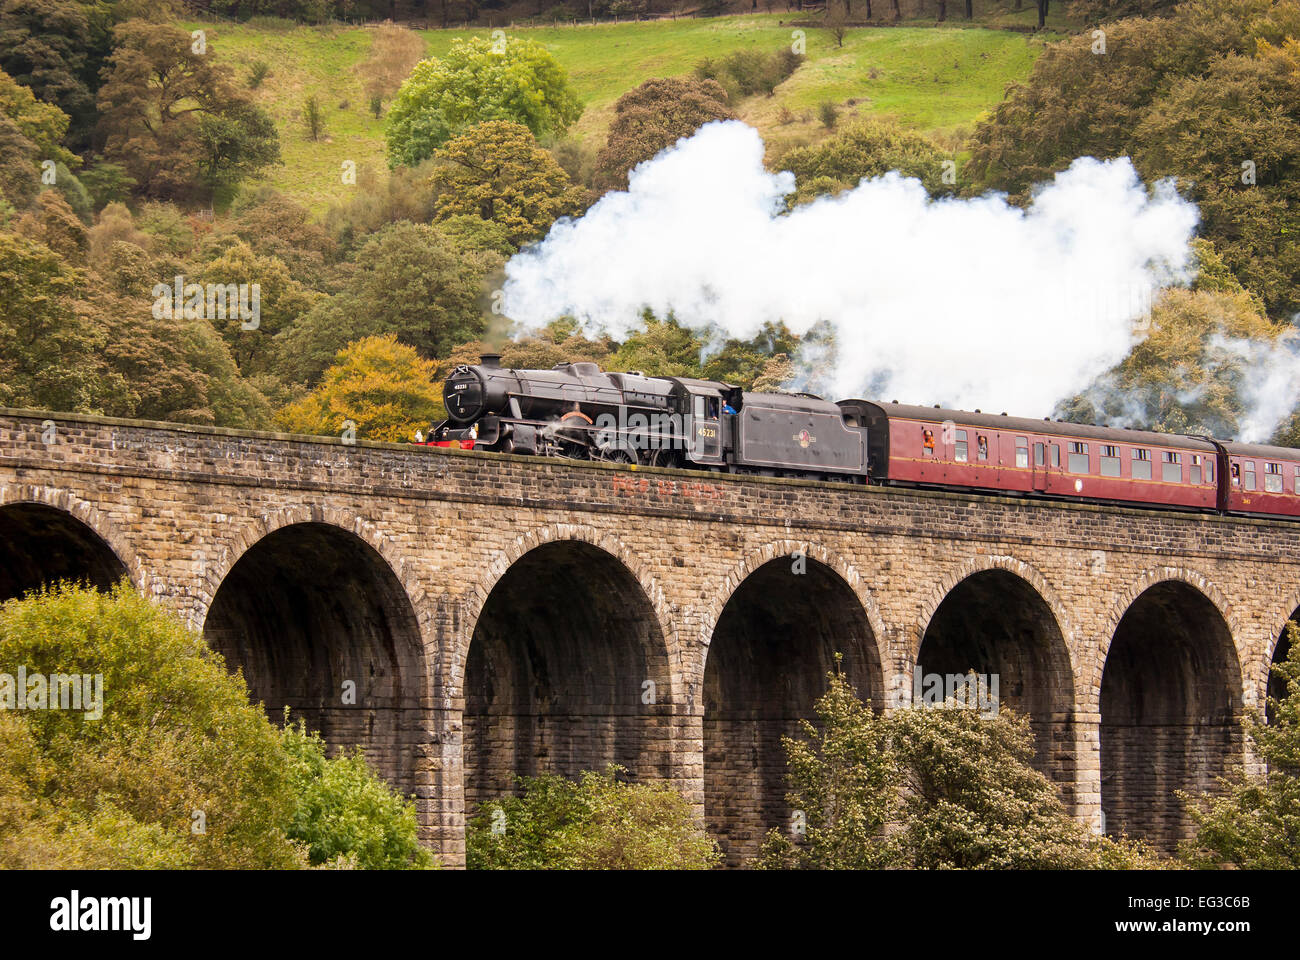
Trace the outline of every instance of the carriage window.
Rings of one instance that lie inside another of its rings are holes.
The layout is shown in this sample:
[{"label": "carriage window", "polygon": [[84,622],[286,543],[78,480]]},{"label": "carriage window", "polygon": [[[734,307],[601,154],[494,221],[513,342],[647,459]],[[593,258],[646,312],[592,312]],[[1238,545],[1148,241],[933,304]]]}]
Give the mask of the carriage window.
[{"label": "carriage window", "polygon": [[1060,448],[1059,444],[1051,444],[1051,466],[1057,468],[1061,466]]},{"label": "carriage window", "polygon": [[1121,465],[1119,447],[1112,445],[1101,445],[1100,471],[1102,476],[1117,477],[1121,476]]},{"label": "carriage window", "polygon": [[[1016,466],[1019,468],[1027,468],[1029,465],[1029,451],[1027,438],[1022,437],[1015,437],[1016,449]],[[1043,456],[1042,445],[1038,444],[1036,450],[1036,461],[1041,465]]]},{"label": "carriage window", "polygon": [[1169,483],[1180,483],[1183,479],[1181,459],[1181,454],[1165,450],[1162,454],[1162,481]]},{"label": "carriage window", "polygon": [[935,442],[933,432],[927,428],[922,427],[923,450],[923,454],[927,456],[933,456],[935,449]]},{"label": "carriage window", "polygon": [[1089,473],[1089,467],[1088,444],[1080,442],[1070,442],[1069,449],[1068,470],[1072,473]]},{"label": "carriage window", "polygon": [[1282,493],[1284,484],[1282,474],[1282,468],[1281,464],[1273,463],[1265,463],[1264,487],[1266,492]]},{"label": "carriage window", "polygon": [[1202,477],[1203,473],[1202,462],[1203,458],[1198,455],[1192,455],[1191,459],[1190,474],[1190,482],[1194,485],[1198,485],[1203,482]]},{"label": "carriage window", "polygon": [[967,432],[964,430],[955,430],[954,459],[957,462],[967,462],[968,458],[968,449]]},{"label": "carriage window", "polygon": [[988,438],[984,435],[977,435],[977,456],[980,461],[986,461],[988,458]]},{"label": "carriage window", "polygon": [[1243,484],[1244,489],[1254,491],[1256,488],[1256,468],[1254,460],[1248,460],[1242,462],[1242,469],[1244,480]]},{"label": "carriage window", "polygon": [[1294,474],[1294,492],[1296,495],[1300,495],[1300,467],[1296,467]]},{"label": "carriage window", "polygon": [[1132,452],[1131,477],[1137,479],[1150,480],[1152,476],[1152,469],[1149,449],[1134,448]]},{"label": "carriage window", "polygon": [[1034,443],[1034,461],[1036,466],[1044,466],[1046,462],[1045,443]]}]

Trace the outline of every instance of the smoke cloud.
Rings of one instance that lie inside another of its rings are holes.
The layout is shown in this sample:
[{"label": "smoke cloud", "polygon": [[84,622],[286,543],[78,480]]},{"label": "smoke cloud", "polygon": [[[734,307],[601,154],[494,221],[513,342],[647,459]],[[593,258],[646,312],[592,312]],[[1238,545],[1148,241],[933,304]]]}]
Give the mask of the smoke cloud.
[{"label": "smoke cloud", "polygon": [[1141,334],[1142,319],[1161,286],[1188,282],[1198,210],[1163,182],[1148,191],[1128,160],[1079,159],[1039,190],[1026,210],[1011,206],[998,194],[972,199],[931,199],[919,181],[892,173],[786,213],[794,175],[766,171],[758,132],[736,121],[711,124],[632,172],[628,191],[608,194],[579,219],[557,223],[543,241],[508,262],[501,306],[512,319],[533,327],[565,314],[618,336],[637,326],[644,306],[690,325],[713,324],[728,336],[751,337],[765,321],[783,321],[798,334],[824,321],[835,334],[835,357],[822,388],[837,396],[857,395],[1042,416],[1122,359]]}]

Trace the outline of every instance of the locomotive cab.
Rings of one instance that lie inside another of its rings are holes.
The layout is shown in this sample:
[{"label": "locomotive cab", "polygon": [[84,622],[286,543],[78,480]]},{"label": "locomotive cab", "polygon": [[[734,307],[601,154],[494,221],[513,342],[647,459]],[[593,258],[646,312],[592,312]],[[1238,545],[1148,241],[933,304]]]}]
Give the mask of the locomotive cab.
[{"label": "locomotive cab", "polygon": [[675,408],[682,414],[686,458],[695,463],[706,465],[722,465],[724,448],[723,397],[722,389],[728,386],[724,384],[688,378],[670,378],[674,385],[672,393]]}]

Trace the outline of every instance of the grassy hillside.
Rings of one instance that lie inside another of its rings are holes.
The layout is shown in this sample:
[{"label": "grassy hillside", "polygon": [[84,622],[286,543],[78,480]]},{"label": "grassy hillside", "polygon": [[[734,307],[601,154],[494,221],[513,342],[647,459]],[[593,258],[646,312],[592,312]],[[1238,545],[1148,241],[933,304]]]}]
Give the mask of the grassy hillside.
[{"label": "grassy hillside", "polygon": [[[1044,40],[1022,33],[962,27],[906,26],[850,29],[841,48],[826,31],[805,27],[807,62],[770,97],[753,97],[735,105],[738,113],[763,132],[773,150],[822,135],[815,108],[826,99],[838,103],[846,113],[885,115],[955,146],[982,113],[998,102],[1007,83],[1025,77]],[[370,114],[359,67],[368,56],[373,29],[260,24],[187,24],[208,31],[212,51],[244,76],[256,61],[266,61],[272,70],[256,92],[279,124],[285,164],[268,179],[277,189],[319,211],[346,192],[340,173],[343,162],[352,159],[359,169],[384,165],[383,122]],[[586,109],[572,136],[595,146],[602,144],[618,96],[650,77],[689,73],[699,60],[741,49],[774,50],[793,41],[788,14],[616,24],[521,28],[513,30],[545,44],[568,70]],[[304,98],[315,93],[325,107],[326,137],[317,143],[307,139],[301,116]],[[489,34],[489,30],[421,30],[428,55],[438,56],[458,37]]]}]

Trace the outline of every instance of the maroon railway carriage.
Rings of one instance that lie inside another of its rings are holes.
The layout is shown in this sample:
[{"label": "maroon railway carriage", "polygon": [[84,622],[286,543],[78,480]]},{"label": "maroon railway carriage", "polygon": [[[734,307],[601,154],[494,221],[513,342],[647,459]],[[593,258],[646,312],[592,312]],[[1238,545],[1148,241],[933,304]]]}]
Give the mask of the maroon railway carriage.
[{"label": "maroon railway carriage", "polygon": [[1172,508],[1213,510],[1220,507],[1218,479],[1221,452],[1215,442],[1191,437],[909,405],[858,400],[840,401],[847,420],[867,427],[870,477],[877,482],[985,490],[1103,502],[1121,502]]},{"label": "maroon railway carriage", "polygon": [[1252,515],[1293,517],[1300,516],[1300,451],[1274,446],[1228,442],[1222,444],[1228,465],[1224,508],[1231,513]]}]

